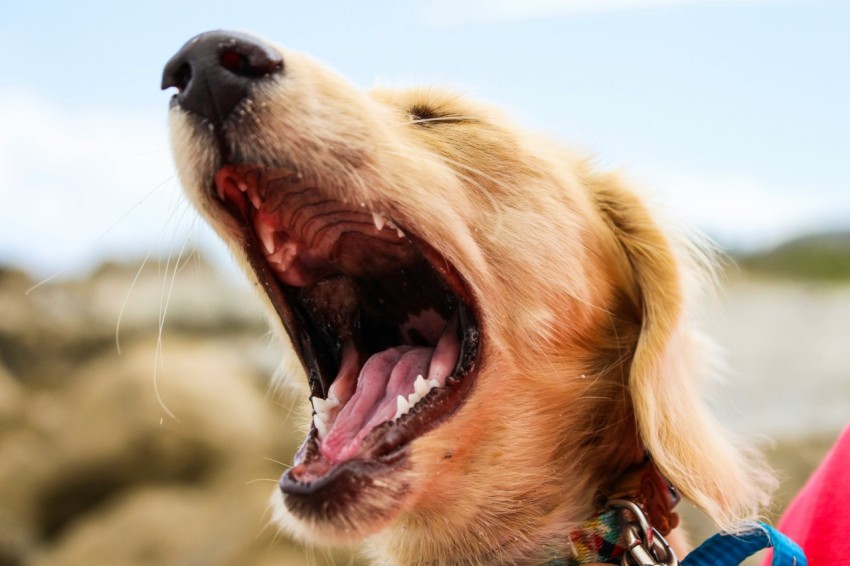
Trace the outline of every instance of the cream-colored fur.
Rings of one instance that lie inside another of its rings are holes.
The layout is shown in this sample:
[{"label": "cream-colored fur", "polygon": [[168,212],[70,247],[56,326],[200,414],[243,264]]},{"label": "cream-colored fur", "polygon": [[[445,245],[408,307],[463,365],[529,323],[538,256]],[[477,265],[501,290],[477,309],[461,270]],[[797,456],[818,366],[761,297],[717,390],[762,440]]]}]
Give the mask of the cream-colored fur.
[{"label": "cream-colored fur", "polygon": [[[280,507],[282,527],[312,542],[366,540],[369,551],[379,564],[538,564],[542,552],[568,548],[563,535],[594,513],[595,497],[648,450],[668,479],[722,528],[730,529],[756,515],[773,482],[760,460],[722,429],[706,411],[696,386],[703,371],[698,336],[691,326],[689,284],[695,270],[704,269],[685,243],[666,231],[641,200],[616,174],[598,172],[586,158],[567,152],[549,139],[520,129],[496,109],[435,88],[361,92],[303,55],[282,49],[287,78],[254,90],[251,105],[223,133],[245,162],[298,169],[329,196],[382,213],[438,250],[463,276],[475,302],[483,336],[482,358],[474,389],[462,407],[447,422],[412,442],[410,468],[384,479],[387,488],[371,492],[376,513],[352,508],[345,523],[299,521]],[[175,153],[181,179],[196,205],[241,258],[243,253],[233,222],[210,203],[208,186],[221,161],[211,134],[177,109],[171,115]]]}]

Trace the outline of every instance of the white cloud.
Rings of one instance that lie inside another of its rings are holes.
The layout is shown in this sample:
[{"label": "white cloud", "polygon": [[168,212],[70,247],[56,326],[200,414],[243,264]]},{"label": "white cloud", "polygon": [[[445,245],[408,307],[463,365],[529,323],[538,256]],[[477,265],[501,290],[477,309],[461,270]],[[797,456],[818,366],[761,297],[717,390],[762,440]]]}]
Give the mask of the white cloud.
[{"label": "white cloud", "polygon": [[182,244],[194,213],[187,213],[173,170],[167,133],[165,108],[76,108],[65,106],[22,90],[0,90],[0,261],[20,264],[44,277],[64,268],[73,273],[87,268],[105,256],[133,258],[143,255],[152,249],[163,250]]},{"label": "white cloud", "polygon": [[440,27],[485,23],[503,23],[550,17],[562,17],[661,8],[669,8],[702,4],[751,4],[767,0],[460,0],[425,0],[418,14],[422,22],[429,26]]}]

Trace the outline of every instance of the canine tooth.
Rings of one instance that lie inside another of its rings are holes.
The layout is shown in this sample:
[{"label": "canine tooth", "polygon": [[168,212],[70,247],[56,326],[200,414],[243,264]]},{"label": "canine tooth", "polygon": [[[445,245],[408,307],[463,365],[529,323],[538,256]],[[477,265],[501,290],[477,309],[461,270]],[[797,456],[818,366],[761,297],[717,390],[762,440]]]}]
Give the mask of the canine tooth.
[{"label": "canine tooth", "polygon": [[314,422],[320,422],[327,427],[329,420],[329,416],[327,413],[320,411],[315,411],[314,416]]},{"label": "canine tooth", "polygon": [[256,228],[258,235],[267,254],[270,255],[274,254],[276,250],[275,231],[273,227],[263,222],[257,222]]},{"label": "canine tooth", "polygon": [[252,204],[255,209],[259,210],[262,204],[259,194],[256,193],[256,191],[248,191],[249,200],[250,200]]},{"label": "canine tooth", "polygon": [[383,229],[387,222],[385,218],[379,213],[373,212],[372,214],[373,222],[377,230],[380,231]]},{"label": "canine tooth", "polygon": [[320,419],[314,418],[313,422],[318,432],[320,437],[325,437],[327,433],[327,424]]},{"label": "canine tooth", "polygon": [[410,410],[410,406],[406,398],[402,395],[398,395],[397,400],[397,411],[394,420],[405,414]]},{"label": "canine tooth", "polygon": [[312,402],[314,409],[318,412],[326,413],[330,411],[330,410],[339,406],[340,402],[339,400],[333,397],[329,397],[326,399],[316,397],[312,397]]},{"label": "canine tooth", "polygon": [[420,399],[426,395],[429,392],[430,388],[428,383],[422,375],[418,375],[414,383],[414,390]]},{"label": "canine tooth", "polygon": [[399,238],[403,238],[405,237],[405,233],[391,220],[386,220],[386,225],[391,229],[395,230]]}]

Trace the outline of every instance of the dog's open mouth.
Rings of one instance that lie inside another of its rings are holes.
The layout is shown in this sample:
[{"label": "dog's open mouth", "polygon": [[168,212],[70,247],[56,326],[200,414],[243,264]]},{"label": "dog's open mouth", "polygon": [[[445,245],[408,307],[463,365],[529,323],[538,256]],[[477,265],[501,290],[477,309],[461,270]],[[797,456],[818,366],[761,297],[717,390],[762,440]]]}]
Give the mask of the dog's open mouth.
[{"label": "dog's open mouth", "polygon": [[313,411],[312,428],[292,467],[280,482],[285,495],[308,496],[347,476],[373,472],[399,463],[407,445],[449,416],[461,405],[471,386],[480,347],[479,328],[470,293],[458,271],[419,235],[412,233],[364,205],[331,199],[296,171],[251,165],[228,165],[217,171],[214,187],[222,205],[242,228],[245,253],[287,330],[309,378]]}]

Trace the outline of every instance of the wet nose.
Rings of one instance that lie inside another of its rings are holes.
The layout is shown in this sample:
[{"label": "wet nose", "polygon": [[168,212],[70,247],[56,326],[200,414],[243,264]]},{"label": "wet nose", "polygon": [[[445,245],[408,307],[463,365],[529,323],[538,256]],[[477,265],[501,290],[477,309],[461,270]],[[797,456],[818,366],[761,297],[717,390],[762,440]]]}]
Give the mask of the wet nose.
[{"label": "wet nose", "polygon": [[208,119],[217,129],[248,93],[252,83],[283,73],[284,66],[282,57],[274,48],[247,34],[219,30],[203,33],[188,41],[168,62],[163,70],[162,89],[175,87],[179,90],[172,101],[184,109]]}]

